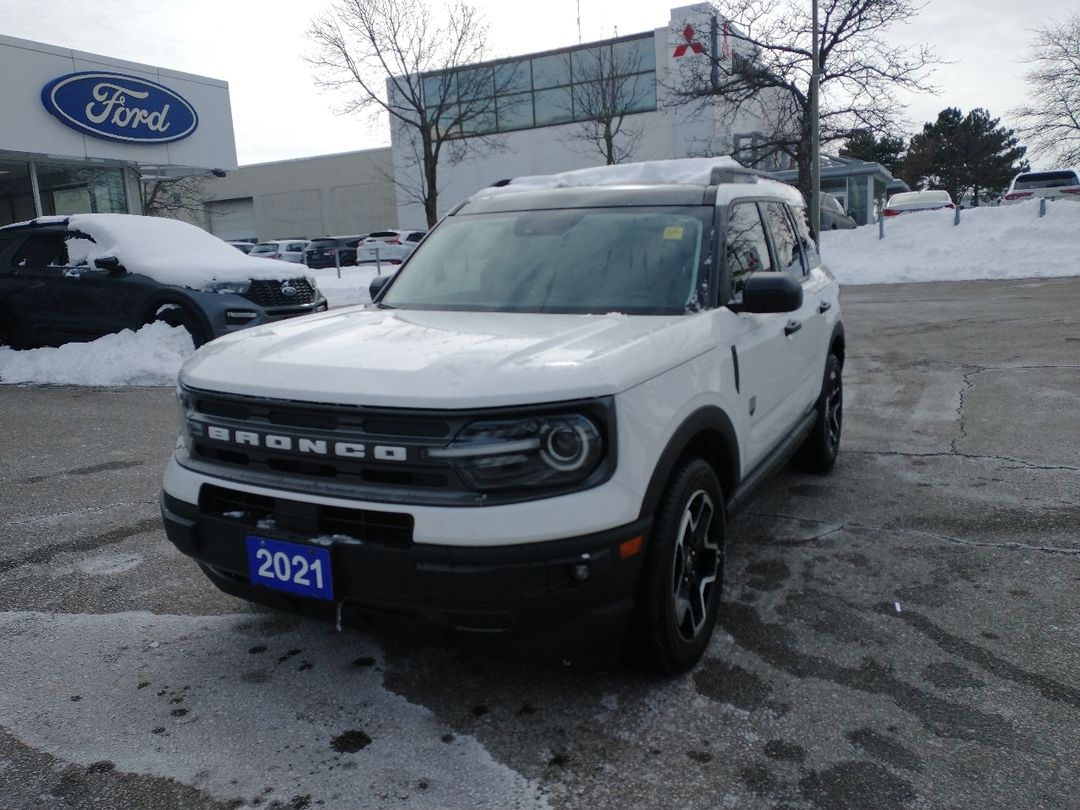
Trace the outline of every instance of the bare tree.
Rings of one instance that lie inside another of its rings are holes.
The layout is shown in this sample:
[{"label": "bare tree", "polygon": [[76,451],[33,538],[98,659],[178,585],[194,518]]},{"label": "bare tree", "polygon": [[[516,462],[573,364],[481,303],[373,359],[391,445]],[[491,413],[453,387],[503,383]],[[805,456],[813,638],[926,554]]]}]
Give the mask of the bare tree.
[{"label": "bare tree", "polygon": [[468,150],[491,144],[484,136],[494,131],[494,97],[496,88],[493,68],[469,68],[485,58],[488,27],[477,11],[460,0],[453,0],[437,20],[424,0],[337,0],[330,10],[313,20],[308,35],[316,48],[307,60],[316,68],[316,83],[325,88],[348,91],[349,99],[342,112],[388,114],[392,124],[406,138],[420,171],[418,176],[394,176],[395,183],[406,198],[423,205],[429,227],[437,222],[440,160],[452,164],[461,160]]},{"label": "bare tree", "polygon": [[[799,0],[720,0],[717,5],[720,45],[695,47],[696,53],[680,60],[679,85],[670,89],[679,102],[696,101],[703,109],[719,103],[721,115],[730,122],[749,112],[766,121],[769,129],[754,149],[753,160],[784,155],[798,166],[800,190],[810,192],[810,94],[813,33],[810,4]],[[865,128],[878,133],[892,133],[898,128],[897,111],[904,109],[895,96],[895,90],[935,92],[927,82],[930,70],[938,61],[927,45],[910,48],[892,45],[887,35],[892,25],[910,20],[922,7],[908,0],[821,0],[817,35],[820,55],[820,139],[823,144],[845,139],[854,129]]]},{"label": "bare tree", "polygon": [[1051,158],[1061,165],[1080,164],[1080,15],[1074,15],[1063,23],[1050,25],[1038,30],[1028,60],[1033,66],[1027,77],[1031,93],[1031,102],[1013,111],[1021,120],[1020,133],[1029,143],[1033,155]]},{"label": "bare tree", "polygon": [[565,140],[581,140],[588,144],[590,152],[598,151],[608,166],[632,159],[643,131],[641,125],[633,126],[627,116],[655,106],[655,86],[650,77],[642,76],[644,66],[640,42],[645,42],[651,53],[652,38],[645,40],[626,40],[573,51],[566,55],[568,74],[573,76],[573,89],[568,95],[571,117],[577,122],[575,131]]},{"label": "bare tree", "polygon": [[197,222],[205,216],[211,195],[207,192],[205,184],[206,175],[190,175],[185,177],[171,178],[156,177],[149,179],[143,179],[140,183],[144,215],[180,219]]}]

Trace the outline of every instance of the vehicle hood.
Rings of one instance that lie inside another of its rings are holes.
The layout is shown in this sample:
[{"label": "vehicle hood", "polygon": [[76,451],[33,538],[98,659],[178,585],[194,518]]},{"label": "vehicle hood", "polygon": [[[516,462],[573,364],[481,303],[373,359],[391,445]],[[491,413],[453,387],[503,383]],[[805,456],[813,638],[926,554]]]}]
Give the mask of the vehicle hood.
[{"label": "vehicle hood", "polygon": [[559,401],[615,394],[653,377],[706,350],[712,319],[709,313],[666,316],[512,314],[388,310],[354,307],[329,313],[277,322],[212,341],[189,358],[180,372],[181,382],[189,387],[247,395],[337,404],[419,408],[471,408]]}]

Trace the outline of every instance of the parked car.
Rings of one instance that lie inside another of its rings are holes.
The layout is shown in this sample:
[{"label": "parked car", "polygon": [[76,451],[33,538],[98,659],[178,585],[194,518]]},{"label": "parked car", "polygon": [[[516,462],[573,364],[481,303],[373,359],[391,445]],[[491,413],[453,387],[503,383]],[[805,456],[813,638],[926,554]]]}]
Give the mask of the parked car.
[{"label": "parked car", "polygon": [[722,600],[725,524],[788,458],[819,474],[832,468],[840,445],[845,345],[838,284],[820,259],[798,190],[725,159],[699,158],[593,168],[483,190],[445,217],[397,273],[378,276],[374,306],[230,336],[187,360],[177,379],[182,434],[164,476],[161,504],[167,538],[227,594],[340,622],[378,611],[437,623],[465,644],[508,643],[527,655],[548,656],[574,645],[583,657],[622,646],[644,667],[668,674],[690,669],[707,650]]},{"label": "parked car", "polygon": [[305,251],[309,240],[273,240],[255,244],[247,255],[261,258],[276,259],[297,263],[303,263]]},{"label": "parked car", "polygon": [[1080,201],[1080,169],[1069,168],[1045,171],[1020,173],[1013,180],[1003,196],[1002,204],[1012,204],[1026,200],[1042,198],[1053,199],[1070,199]]},{"label": "parked car", "polygon": [[820,200],[820,230],[853,229],[857,227],[857,223],[854,218],[850,216],[836,197],[828,193],[822,192]]},{"label": "parked car", "polygon": [[155,320],[186,328],[197,346],[221,335],[268,322],[327,309],[327,303],[312,279],[294,265],[252,259],[198,227],[171,219],[121,214],[82,214],[37,219],[0,228],[0,345],[25,348],[91,340],[125,329],[136,330]]},{"label": "parked car", "polygon": [[888,200],[883,211],[884,216],[895,216],[920,211],[944,209],[954,209],[955,206],[948,192],[944,190],[923,190],[917,191],[905,192],[893,195]]},{"label": "parked car", "polygon": [[386,230],[371,232],[358,248],[357,263],[386,262],[393,264],[399,264],[406,259],[425,235],[427,231],[417,230]]},{"label": "parked car", "polygon": [[246,241],[228,241],[227,243],[239,250],[243,253],[246,254],[250,253],[254,247],[254,243]]},{"label": "parked car", "polygon": [[316,269],[339,266],[354,266],[357,262],[357,247],[367,234],[347,236],[334,236],[314,239],[309,242],[304,254],[305,262],[309,268]]}]

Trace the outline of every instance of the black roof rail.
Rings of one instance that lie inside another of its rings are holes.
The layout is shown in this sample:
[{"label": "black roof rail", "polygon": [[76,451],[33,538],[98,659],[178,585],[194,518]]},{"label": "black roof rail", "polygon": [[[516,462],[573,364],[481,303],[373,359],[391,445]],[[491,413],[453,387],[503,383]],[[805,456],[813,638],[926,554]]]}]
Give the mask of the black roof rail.
[{"label": "black roof rail", "polygon": [[772,179],[770,174],[760,170],[745,167],[717,166],[712,169],[710,177],[710,185],[739,182],[756,182],[760,179]]}]

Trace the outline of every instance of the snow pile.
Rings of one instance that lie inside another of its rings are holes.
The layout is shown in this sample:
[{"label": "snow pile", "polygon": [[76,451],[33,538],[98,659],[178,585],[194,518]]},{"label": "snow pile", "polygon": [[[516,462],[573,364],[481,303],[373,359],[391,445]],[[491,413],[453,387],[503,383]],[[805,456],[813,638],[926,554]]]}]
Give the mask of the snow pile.
[{"label": "snow pile", "polygon": [[145,275],[161,283],[201,289],[217,281],[244,281],[250,279],[284,279],[307,275],[307,268],[300,265],[248,256],[217,237],[198,227],[174,219],[122,214],[81,214],[68,217],[70,229],[88,234],[93,240],[71,239],[67,241],[70,263],[91,263],[97,258],[114,255],[129,272]]},{"label": "snow pile", "polygon": [[844,231],[829,231],[822,234],[822,253],[824,261],[843,285],[989,279],[1038,278],[1080,275],[1080,204],[1070,201],[1057,201],[1047,204],[1045,217],[1038,217],[1039,203],[1027,202],[1007,206],[966,209],[960,212],[960,225],[954,226],[954,210],[942,210],[911,213],[885,219],[885,238],[879,241],[877,224]]},{"label": "snow pile", "polygon": [[0,383],[45,383],[92,386],[151,385],[173,385],[182,361],[195,350],[190,336],[184,329],[171,327],[162,322],[155,322],[135,332],[128,330],[103,337],[90,343],[70,343],[59,347],[18,351],[0,347]]},{"label": "snow pile", "polygon": [[[340,279],[336,268],[327,268],[307,271],[309,276],[313,276],[319,288],[328,301],[331,308],[335,309],[346,306],[370,302],[369,285],[378,273],[374,265],[342,267]],[[397,266],[382,262],[380,274],[385,276],[394,272]]]}]

